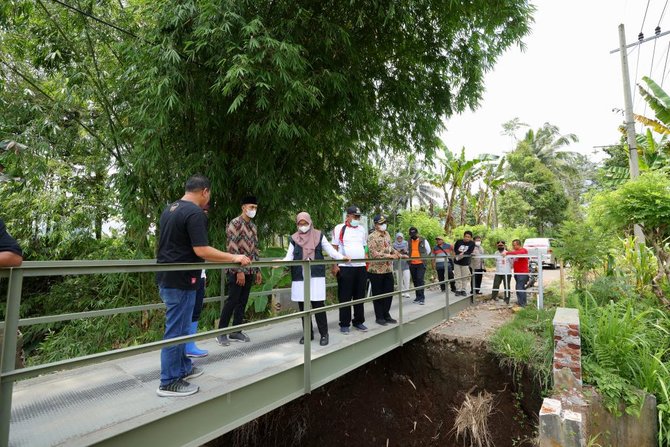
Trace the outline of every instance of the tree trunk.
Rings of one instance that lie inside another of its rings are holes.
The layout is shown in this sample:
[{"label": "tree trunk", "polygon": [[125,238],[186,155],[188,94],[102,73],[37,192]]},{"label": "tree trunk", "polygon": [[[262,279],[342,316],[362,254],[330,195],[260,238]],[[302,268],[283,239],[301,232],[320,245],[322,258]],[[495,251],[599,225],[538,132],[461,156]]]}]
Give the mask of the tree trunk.
[{"label": "tree trunk", "polygon": [[446,212],[444,230],[448,235],[453,227],[454,220],[452,215],[453,213],[453,207],[457,190],[457,186],[453,184],[451,191],[447,209]]}]

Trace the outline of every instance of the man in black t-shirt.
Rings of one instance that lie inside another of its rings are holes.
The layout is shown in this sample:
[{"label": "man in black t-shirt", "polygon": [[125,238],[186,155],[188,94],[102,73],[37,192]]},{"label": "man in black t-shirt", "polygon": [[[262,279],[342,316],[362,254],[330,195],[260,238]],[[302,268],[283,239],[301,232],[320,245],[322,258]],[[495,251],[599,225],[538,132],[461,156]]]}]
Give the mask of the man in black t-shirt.
[{"label": "man in black t-shirt", "polygon": [[456,295],[465,296],[467,295],[467,285],[469,281],[470,269],[469,267],[472,254],[476,246],[474,241],[472,232],[468,230],[464,232],[463,238],[456,241],[454,245],[455,260],[454,261],[454,275],[456,279]]},{"label": "man in black t-shirt", "polygon": [[[245,266],[251,262],[249,258],[220,251],[210,246],[207,234],[207,218],[202,209],[209,203],[211,183],[204,175],[194,175],[187,180],[185,187],[185,195],[179,200],[168,205],[160,216],[160,229],[157,258],[157,263],[189,263],[209,261],[220,262],[235,262]],[[192,270],[159,272],[157,279],[160,297],[166,305],[166,326],[164,339],[168,339],[188,335],[201,269]],[[193,366],[191,360],[186,356],[184,344],[162,348],[161,353],[161,381],[157,393],[160,397],[186,396],[196,393],[200,388],[185,381],[203,374],[202,369]]]},{"label": "man in black t-shirt", "polygon": [[7,232],[4,221],[0,218],[0,267],[16,267],[21,265],[23,260],[22,251],[16,240]]}]

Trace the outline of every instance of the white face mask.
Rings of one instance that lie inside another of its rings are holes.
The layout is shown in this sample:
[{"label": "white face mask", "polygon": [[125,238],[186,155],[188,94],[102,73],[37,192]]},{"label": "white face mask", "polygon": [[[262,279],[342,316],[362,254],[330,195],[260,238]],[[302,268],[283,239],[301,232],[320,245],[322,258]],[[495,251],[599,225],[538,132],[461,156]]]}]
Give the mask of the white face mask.
[{"label": "white face mask", "polygon": [[254,218],[256,214],[257,210],[255,209],[249,209],[244,213],[250,218]]},{"label": "white face mask", "polygon": [[379,225],[379,230],[383,232],[386,231],[387,227],[387,224],[381,224],[383,225]]},{"label": "white face mask", "polygon": [[353,227],[357,227],[359,225],[360,221],[356,219],[352,219],[350,222],[350,225]]},{"label": "white face mask", "polygon": [[477,246],[481,246],[481,241],[475,241],[475,245]]},{"label": "white face mask", "polygon": [[306,225],[302,226],[298,226],[298,230],[302,233],[305,233],[309,231],[310,229],[310,225]]}]

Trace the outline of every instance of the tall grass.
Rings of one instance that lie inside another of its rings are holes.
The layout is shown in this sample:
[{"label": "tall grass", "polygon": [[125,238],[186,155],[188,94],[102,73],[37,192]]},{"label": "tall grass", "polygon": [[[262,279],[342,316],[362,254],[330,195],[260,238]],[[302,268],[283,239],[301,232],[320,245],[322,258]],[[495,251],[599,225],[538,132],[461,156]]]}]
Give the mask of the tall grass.
[{"label": "tall grass", "polygon": [[489,349],[498,356],[502,365],[516,370],[527,368],[534,376],[544,389],[548,389],[551,382],[552,361],[553,353],[553,333],[552,320],[556,309],[539,310],[532,307],[526,307],[517,313],[515,318],[498,329],[489,340]]},{"label": "tall grass", "polygon": [[669,393],[670,375],[670,315],[666,310],[656,307],[653,301],[641,297],[635,298],[627,297],[601,305],[588,290],[580,294],[572,294],[571,301],[580,311],[584,381],[597,387],[602,395],[607,409],[615,414],[620,414],[620,402],[626,403],[626,412],[637,415],[643,402],[643,397],[638,390],[642,390],[655,395],[658,403],[659,445],[670,445],[670,397]]}]

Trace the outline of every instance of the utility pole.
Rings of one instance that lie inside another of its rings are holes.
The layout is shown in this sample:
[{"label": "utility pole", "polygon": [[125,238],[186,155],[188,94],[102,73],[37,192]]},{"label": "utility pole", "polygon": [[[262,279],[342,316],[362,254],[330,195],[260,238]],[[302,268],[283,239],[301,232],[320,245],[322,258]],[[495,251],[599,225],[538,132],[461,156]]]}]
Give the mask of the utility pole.
[{"label": "utility pole", "polygon": [[[629,166],[631,179],[635,179],[639,177],[639,168],[634,119],[633,114],[631,87],[626,46],[625,29],[624,24],[620,24],[618,28],[619,32],[621,63],[623,81],[625,109],[625,121],[628,145],[629,147]],[[633,225],[637,244],[645,244],[645,239],[641,227],[637,224]]]}]

